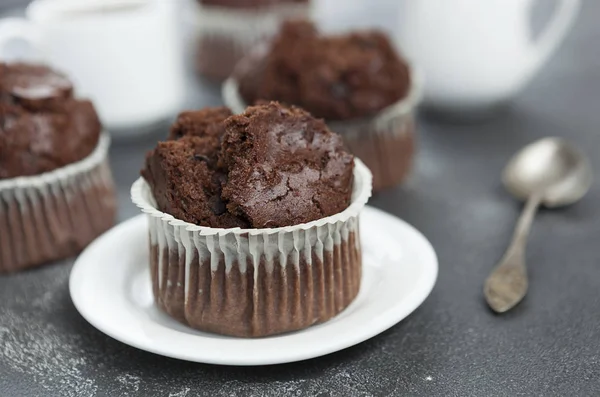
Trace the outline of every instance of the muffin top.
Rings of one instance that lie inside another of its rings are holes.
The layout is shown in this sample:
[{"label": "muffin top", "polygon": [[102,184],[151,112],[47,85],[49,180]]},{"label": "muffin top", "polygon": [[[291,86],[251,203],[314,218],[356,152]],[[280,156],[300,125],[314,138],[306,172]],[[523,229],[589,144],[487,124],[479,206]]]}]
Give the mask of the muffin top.
[{"label": "muffin top", "polygon": [[146,165],[142,173],[151,188],[159,209],[185,221],[199,225],[220,228],[240,227],[245,228],[272,228],[305,223],[341,212],[350,204],[353,178],[353,156],[345,151],[340,136],[330,131],[324,123],[299,108],[286,108],[275,102],[250,108],[243,114],[229,117],[220,123],[224,125],[224,132],[216,151],[212,136],[185,135],[178,140],[162,142],[147,156]]},{"label": "muffin top", "polygon": [[406,96],[410,85],[409,67],[398,55],[388,39],[383,33],[376,31],[365,31],[342,35],[323,36],[319,34],[314,25],[306,21],[288,21],[283,25],[281,30],[270,46],[265,56],[249,60],[244,70],[238,72],[240,94],[246,102],[252,104],[261,99],[278,101],[299,106],[307,110],[316,117],[320,117],[329,120],[345,120],[369,116],[374,114]]},{"label": "muffin top", "polygon": [[101,130],[101,125],[96,112],[90,101],[74,99],[72,83],[65,76],[44,66],[19,63],[12,64],[0,63],[0,179],[35,175],[50,171],[81,160],[91,154],[97,144]]},{"label": "muffin top", "polygon": [[224,125],[222,122],[232,114],[231,110],[226,107],[211,107],[195,111],[188,111],[180,113],[175,122],[171,127],[168,138],[170,140],[175,140],[187,135],[208,137],[212,137],[219,140],[224,132]]}]

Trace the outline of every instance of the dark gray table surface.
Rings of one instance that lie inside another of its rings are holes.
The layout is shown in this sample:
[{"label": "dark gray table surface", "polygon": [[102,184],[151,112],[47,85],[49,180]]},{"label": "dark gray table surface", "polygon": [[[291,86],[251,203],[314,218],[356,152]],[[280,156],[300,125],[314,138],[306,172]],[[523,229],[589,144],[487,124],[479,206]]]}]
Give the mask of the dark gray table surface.
[{"label": "dark gray table surface", "polygon": [[[76,311],[68,294],[68,277],[73,259],[16,275],[0,276],[0,396],[305,396],[375,396],[398,395],[441,396],[585,396],[600,395],[600,188],[597,183],[581,202],[564,210],[541,211],[534,224],[527,257],[530,268],[530,292],[522,304],[507,314],[497,317],[486,308],[481,291],[483,280],[505,248],[520,207],[500,188],[499,173],[510,155],[527,142],[549,135],[562,136],[578,144],[590,155],[595,169],[600,171],[600,27],[600,2],[587,0],[573,32],[540,75],[519,95],[511,109],[483,123],[451,124],[420,117],[418,158],[413,178],[404,186],[376,195],[370,204],[396,215],[416,226],[429,238],[439,255],[440,270],[437,284],[426,302],[405,320],[384,333],[354,347],[320,358],[286,365],[245,368],[195,364],[167,358],[138,350],[111,339],[88,324]],[[136,177],[145,151],[166,133],[157,129],[141,140],[115,143],[110,154],[118,186],[121,221],[137,214],[128,197],[129,186]],[[190,105],[197,107],[220,101],[217,88],[194,81],[195,90]]]}]

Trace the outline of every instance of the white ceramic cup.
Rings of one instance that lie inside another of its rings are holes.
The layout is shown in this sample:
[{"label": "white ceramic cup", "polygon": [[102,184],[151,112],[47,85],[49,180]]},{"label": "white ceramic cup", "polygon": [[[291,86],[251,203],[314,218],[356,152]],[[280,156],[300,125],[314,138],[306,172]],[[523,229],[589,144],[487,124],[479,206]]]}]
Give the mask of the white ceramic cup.
[{"label": "white ceramic cup", "polygon": [[400,8],[397,32],[398,43],[403,53],[423,69],[425,76],[424,103],[433,107],[454,111],[488,109],[511,98],[531,79],[552,53],[571,26],[579,9],[580,0],[558,0],[553,15],[537,39],[532,39],[530,23],[534,0],[404,0]]},{"label": "white ceramic cup", "polygon": [[33,61],[45,62],[68,75],[73,80],[78,95],[92,99],[103,123],[111,131],[127,131],[172,117],[180,108],[184,100],[185,91],[183,53],[177,30],[175,1],[151,0],[34,0],[26,10],[26,19],[11,18],[0,20],[0,58],[10,58],[10,54],[5,54],[9,41],[24,40],[33,48]]}]

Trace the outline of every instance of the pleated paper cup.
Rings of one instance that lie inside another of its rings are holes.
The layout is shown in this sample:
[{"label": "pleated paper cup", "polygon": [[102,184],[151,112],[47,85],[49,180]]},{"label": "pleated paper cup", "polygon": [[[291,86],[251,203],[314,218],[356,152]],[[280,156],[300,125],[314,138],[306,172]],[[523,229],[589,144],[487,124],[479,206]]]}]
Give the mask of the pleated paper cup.
[{"label": "pleated paper cup", "polygon": [[250,8],[237,8],[202,5],[198,6],[196,22],[197,28],[198,44],[196,58],[196,67],[199,73],[214,80],[222,81],[230,75],[238,61],[244,57],[257,43],[269,40],[277,33],[282,22],[287,19],[308,17],[310,13],[310,3],[303,3],[299,4],[279,4],[266,7]]},{"label": "pleated paper cup", "polygon": [[108,163],[107,156],[110,140],[109,136],[105,133],[100,138],[96,148],[89,156],[80,161],[40,175],[13,178],[0,181],[0,273],[16,271],[74,255],[80,251],[100,234],[113,225],[116,213],[116,199],[113,181]]},{"label": "pleated paper cup", "polygon": [[[417,106],[421,102],[423,81],[422,76],[415,68],[411,67],[410,72],[411,83],[408,94],[400,100],[370,117],[341,121],[325,120],[331,130],[340,134],[349,150],[366,164],[373,174],[373,190],[378,191],[398,185],[405,180],[410,173],[415,155],[416,127],[415,119]],[[244,76],[248,69],[257,64],[257,58],[265,55],[266,47],[260,46],[253,50],[251,54],[239,62],[232,75],[224,83],[222,87],[222,94],[225,104],[235,113],[243,113],[247,106],[239,91],[237,76]]]},{"label": "pleated paper cup", "polygon": [[142,177],[131,186],[132,201],[148,216],[149,232],[150,265],[154,298],[160,308],[178,321],[200,330],[241,337],[260,337],[297,330],[328,320],[348,306],[359,292],[361,278],[361,249],[358,224],[358,216],[371,194],[371,174],[361,161],[356,158],[355,163],[352,199],[350,206],[341,213],[307,223],[288,227],[259,229],[223,229],[204,227],[185,222],[158,210],[149,185]]}]

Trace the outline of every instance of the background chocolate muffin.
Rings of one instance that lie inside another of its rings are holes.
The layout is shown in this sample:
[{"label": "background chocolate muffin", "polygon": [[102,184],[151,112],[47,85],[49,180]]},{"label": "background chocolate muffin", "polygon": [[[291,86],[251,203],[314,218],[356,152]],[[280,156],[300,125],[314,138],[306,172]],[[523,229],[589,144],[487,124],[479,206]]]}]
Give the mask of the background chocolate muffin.
[{"label": "background chocolate muffin", "polygon": [[196,58],[196,67],[199,74],[217,81],[221,81],[229,77],[238,61],[244,57],[256,44],[269,39],[276,34],[282,22],[290,18],[303,17],[308,17],[310,13],[310,0],[199,0],[198,5],[197,23],[198,33],[198,44]]},{"label": "background chocolate muffin", "polygon": [[374,189],[378,190],[396,185],[406,177],[410,169],[414,153],[414,122],[413,111],[418,99],[410,67],[396,52],[387,37],[379,31],[367,31],[331,36],[321,35],[311,22],[299,20],[286,22],[272,43],[257,49],[238,64],[233,77],[236,87],[230,90],[227,82],[224,88],[225,101],[236,113],[245,107],[237,103],[252,104],[264,100],[275,100],[291,105],[297,105],[311,112],[314,116],[324,118],[331,129],[341,134],[346,144],[353,153],[364,161],[374,174]]},{"label": "background chocolate muffin", "polygon": [[97,145],[101,130],[100,121],[90,101],[73,99],[73,87],[66,77],[43,66],[20,64],[0,64],[0,179],[41,174],[78,161],[88,156]]},{"label": "background chocolate muffin", "polygon": [[0,231],[0,272],[13,271],[75,254],[114,223],[116,212],[115,193],[106,158],[109,138],[101,135],[101,125],[95,110],[90,101],[75,99],[71,82],[63,75],[44,66],[19,63],[13,64],[0,63]]},{"label": "background chocolate muffin", "polygon": [[396,53],[387,37],[383,33],[376,31],[366,31],[334,36],[321,36],[312,23],[305,21],[289,21],[284,24],[280,32],[271,45],[269,50],[246,75],[239,76],[240,92],[245,101],[251,104],[261,99],[278,101],[302,107],[315,116],[329,120],[348,120],[372,115],[396,102],[407,95],[410,85],[409,70],[407,65]]}]

